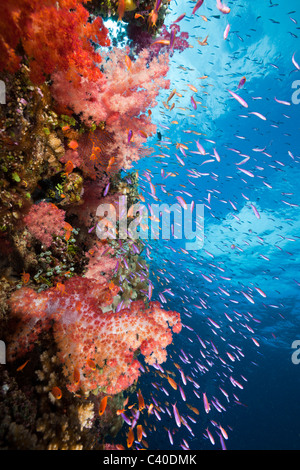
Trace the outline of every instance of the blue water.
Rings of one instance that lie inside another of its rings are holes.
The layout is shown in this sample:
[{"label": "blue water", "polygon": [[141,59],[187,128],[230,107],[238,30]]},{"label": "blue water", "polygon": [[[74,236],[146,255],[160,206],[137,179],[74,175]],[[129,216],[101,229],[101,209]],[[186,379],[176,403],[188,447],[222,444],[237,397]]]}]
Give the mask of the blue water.
[{"label": "blue water", "polygon": [[[151,367],[151,374],[143,374],[139,382],[146,401],[156,400],[161,408],[160,420],[152,414],[147,419],[147,440],[150,449],[181,449],[185,439],[190,449],[221,449],[219,423],[229,435],[224,441],[227,449],[300,449],[300,366],[292,362],[292,342],[300,338],[299,252],[300,244],[299,193],[300,167],[300,148],[299,139],[300,105],[292,100],[294,82],[300,79],[300,73],[292,61],[292,55],[300,64],[300,13],[298,0],[277,0],[229,1],[230,15],[219,14],[214,1],[206,1],[193,18],[191,14],[194,3],[172,0],[168,24],[185,12],[186,16],[180,23],[181,31],[189,31],[191,48],[181,53],[175,52],[171,60],[169,76],[171,83],[170,90],[161,93],[153,118],[162,136],[161,142],[156,135],[149,143],[154,149],[152,156],[137,163],[134,168],[139,170],[141,191],[147,204],[159,203],[174,204],[177,196],[182,196],[186,203],[204,204],[204,245],[198,249],[184,252],[186,240],[148,240],[150,272],[154,288],[152,300],[160,300],[159,294],[169,288],[173,294],[163,293],[167,301],[162,307],[180,312],[184,326],[180,335],[174,335],[174,342],[168,349],[168,361],[162,365],[164,371],[173,371],[175,379],[185,391],[186,401]],[[176,426],[172,409],[174,402],[191,429]],[[174,108],[170,113],[162,104],[174,88],[183,96],[173,98]],[[206,393],[209,402],[217,399],[224,409],[217,410],[212,404],[209,414],[204,410],[202,393]],[[184,386],[174,362],[201,387],[197,388],[190,381]],[[248,104],[248,108],[243,107],[229,94],[228,89],[240,95]],[[197,150],[197,139],[206,151],[206,156],[190,153]],[[157,201],[152,197],[148,175],[156,189]],[[204,39],[208,34],[208,46],[200,46],[196,38]],[[223,33],[228,23],[231,27],[228,39],[223,40]],[[247,81],[239,91],[236,86],[244,75]],[[185,156],[176,146],[176,142],[186,145]],[[199,102],[195,111],[191,104],[191,95]],[[199,410],[198,416],[187,407],[186,402]],[[166,173],[177,173],[177,176],[162,177],[161,169]],[[208,438],[207,427],[215,440],[214,446]],[[173,437],[172,446],[165,428],[169,429]],[[219,153],[220,163],[214,157],[214,148]],[[230,377],[237,381],[243,388],[233,385]],[[251,157],[243,165],[237,166],[247,156]],[[193,92],[187,84],[195,86],[199,92]],[[262,119],[251,112],[261,113],[266,119]],[[243,173],[239,168],[249,171],[253,176]],[[252,205],[258,211],[260,218],[256,217]],[[200,370],[195,361],[207,368]],[[175,153],[184,161],[180,165]],[[213,319],[219,327],[214,326],[208,318]],[[228,393],[228,401],[220,387]],[[278,103],[274,98],[291,104]],[[193,178],[188,170],[199,176]],[[199,136],[189,131],[204,133]],[[188,414],[197,422],[189,421]],[[170,418],[165,406],[172,412]],[[198,334],[205,346],[200,345]],[[242,293],[247,293],[252,303]],[[207,23],[199,15],[207,17]]]}]

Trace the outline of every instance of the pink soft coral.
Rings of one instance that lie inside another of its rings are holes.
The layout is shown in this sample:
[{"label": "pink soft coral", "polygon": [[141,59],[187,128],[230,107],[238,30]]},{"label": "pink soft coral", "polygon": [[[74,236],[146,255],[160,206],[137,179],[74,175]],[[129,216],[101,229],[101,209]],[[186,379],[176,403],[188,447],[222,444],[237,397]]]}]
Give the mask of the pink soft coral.
[{"label": "pink soft coral", "polygon": [[62,364],[69,390],[75,392],[81,388],[86,394],[98,388],[110,394],[115,394],[129,387],[140,375],[140,363],[135,357],[139,351],[145,355],[146,364],[163,363],[166,359],[166,348],[172,341],[172,331],[178,334],[181,330],[180,316],[177,312],[161,310],[159,303],[151,302],[147,309],[143,301],[132,302],[130,309],[123,309],[117,313],[111,310],[103,312],[112,302],[119,289],[113,285],[99,282],[95,280],[77,277],[69,280],[58,289],[54,288],[38,293],[29,288],[22,288],[13,293],[10,304],[13,316],[19,318],[20,322],[8,346],[8,359],[12,360],[32,349],[40,331],[49,328],[52,322],[54,335],[58,348],[58,356]]},{"label": "pink soft coral", "polygon": [[49,247],[53,240],[53,236],[64,236],[65,212],[57,207],[53,203],[41,202],[39,204],[33,205],[30,209],[29,213],[25,216],[24,221],[30,233],[36,237],[45,247]]},{"label": "pink soft coral", "polygon": [[[149,51],[143,50],[136,59],[132,60],[129,69],[124,57],[129,54],[129,50],[120,50],[115,48],[109,53],[109,58],[103,66],[103,76],[96,82],[89,82],[82,78],[80,85],[75,88],[69,81],[65,73],[61,72],[53,74],[52,94],[60,105],[70,108],[74,113],[80,115],[82,120],[88,125],[93,122],[97,124],[106,123],[105,133],[106,141],[103,149],[97,142],[103,142],[103,134],[89,136],[91,140],[90,147],[83,151],[78,147],[78,156],[84,160],[92,160],[92,165],[109,165],[109,171],[116,172],[122,168],[127,169],[131,167],[132,162],[138,160],[144,153],[143,145],[147,137],[155,133],[156,128],[146,111],[157,104],[156,99],[160,90],[169,88],[171,82],[165,78],[169,69],[169,59],[168,54],[163,54],[149,61]],[[92,151],[94,138],[96,142],[94,148],[101,148],[95,152]],[[129,129],[133,134],[133,139],[128,139]]]}]

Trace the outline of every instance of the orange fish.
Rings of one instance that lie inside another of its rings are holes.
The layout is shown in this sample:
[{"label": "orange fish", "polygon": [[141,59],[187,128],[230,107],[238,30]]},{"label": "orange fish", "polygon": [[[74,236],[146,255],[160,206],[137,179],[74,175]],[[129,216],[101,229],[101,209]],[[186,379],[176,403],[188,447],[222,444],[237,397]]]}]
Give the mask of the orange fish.
[{"label": "orange fish", "polygon": [[197,92],[198,91],[197,88],[190,84],[187,85],[192,91]]},{"label": "orange fish", "polygon": [[73,375],[73,379],[75,384],[78,385],[80,381],[80,372],[78,368],[76,367],[74,370]]},{"label": "orange fish", "polygon": [[139,442],[141,442],[143,435],[143,428],[141,424],[137,425],[137,438]]},{"label": "orange fish", "polygon": [[72,161],[69,160],[65,165],[65,169],[64,170],[67,175],[69,175],[71,172],[72,174],[72,172],[74,168],[74,163],[73,165]]},{"label": "orange fish", "polygon": [[123,406],[124,407],[128,404],[129,398],[128,396],[124,401]]},{"label": "orange fish", "polygon": [[86,363],[89,368],[93,370],[96,370],[96,366],[95,362],[91,359],[88,359]]},{"label": "orange fish", "polygon": [[139,411],[142,411],[145,407],[144,399],[142,395],[141,390],[139,390],[138,395],[138,399]]},{"label": "orange fish", "polygon": [[140,18],[144,19],[144,16],[140,14],[136,13],[134,17],[136,19]]},{"label": "orange fish", "polygon": [[99,410],[99,415],[101,416],[104,412],[106,408],[107,404],[107,399],[111,396],[106,396],[103,398],[102,399],[100,403]]},{"label": "orange fish", "polygon": [[154,409],[154,405],[155,404],[151,403],[148,409],[148,415],[150,415],[152,411],[153,407]]},{"label": "orange fish", "polygon": [[177,391],[177,385],[176,383],[171,377],[167,376],[167,379],[169,383],[175,391],[176,389]]},{"label": "orange fish", "polygon": [[72,149],[72,150],[76,150],[78,147],[78,142],[74,140],[73,140],[69,142],[68,147]]},{"label": "orange fish", "polygon": [[129,56],[127,54],[125,57],[125,62],[127,69],[128,70],[130,71],[132,66],[132,62]]},{"label": "orange fish", "polygon": [[62,398],[62,392],[60,388],[56,386],[51,389],[51,392],[54,397],[54,398],[58,400]]},{"label": "orange fish", "polygon": [[170,45],[170,40],[160,39],[161,40],[154,41],[151,45],[151,46],[157,44],[166,45]]},{"label": "orange fish", "polygon": [[127,436],[127,446],[129,449],[132,445],[134,441],[134,433],[132,429],[133,428],[129,428],[129,430]]},{"label": "orange fish", "polygon": [[208,37],[208,35],[207,35],[204,40],[197,39],[197,40],[199,44],[199,45],[204,46],[208,45],[207,41]]},{"label": "orange fish", "polygon": [[124,15],[125,11],[125,0],[119,0],[118,5],[118,21],[121,21]]},{"label": "orange fish", "polygon": [[17,372],[18,371],[24,370],[23,369],[27,364],[29,362],[29,358],[27,361],[17,368]]},{"label": "orange fish", "polygon": [[69,240],[71,235],[71,231],[66,231],[65,238],[66,242],[67,241]]},{"label": "orange fish", "polygon": [[21,277],[22,277],[22,281],[25,285],[26,284],[28,283],[30,278],[30,274],[29,273],[25,273],[24,270]]},{"label": "orange fish", "polygon": [[138,130],[138,132],[142,137],[147,138],[148,136],[146,132],[142,130]]},{"label": "orange fish", "polygon": [[65,293],[65,285],[61,283],[58,282],[56,286],[56,289],[60,291],[62,294]]},{"label": "orange fish", "polygon": [[110,158],[109,163],[107,169],[107,171],[109,171],[114,163],[115,163],[115,158],[114,156]]},{"label": "orange fish", "polygon": [[148,449],[148,447],[149,447],[147,442],[143,439],[142,441],[141,441],[144,446],[144,447]]},{"label": "orange fish", "polygon": [[65,222],[64,227],[65,230],[68,231],[72,231],[73,229],[73,228],[69,223]]},{"label": "orange fish", "polygon": [[188,408],[196,414],[199,415],[199,410],[196,408],[188,404],[186,404]]},{"label": "orange fish", "polygon": [[63,132],[64,132],[70,129],[70,126],[68,125],[62,127]]}]

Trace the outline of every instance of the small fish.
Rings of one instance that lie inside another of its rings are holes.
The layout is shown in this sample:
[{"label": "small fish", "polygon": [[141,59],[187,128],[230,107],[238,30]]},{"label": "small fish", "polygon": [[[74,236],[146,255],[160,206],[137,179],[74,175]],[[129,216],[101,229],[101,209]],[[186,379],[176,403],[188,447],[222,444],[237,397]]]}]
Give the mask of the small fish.
[{"label": "small fish", "polygon": [[230,30],[230,26],[229,23],[226,27],[223,35],[225,41],[228,37],[228,35]]},{"label": "small fish", "polygon": [[204,408],[206,413],[209,413],[210,409],[211,409],[205,392],[203,394],[203,398]]},{"label": "small fish", "polygon": [[108,193],[110,187],[110,183],[109,182],[105,188],[103,195],[105,197]]},{"label": "small fish", "polygon": [[251,207],[256,217],[259,219],[261,218],[259,213],[258,212],[256,208],[253,204],[250,204]]},{"label": "small fish", "polygon": [[64,230],[69,231],[73,231],[73,228],[69,223],[65,222],[64,226]]},{"label": "small fish", "polygon": [[286,101],[279,100],[275,97],[274,96],[274,100],[278,103],[289,106],[291,105],[291,103]]},{"label": "small fish", "polygon": [[294,65],[296,68],[296,69],[300,70],[300,65],[296,62],[295,57],[295,52],[292,57],[292,61]]},{"label": "small fish", "polygon": [[88,359],[86,363],[87,366],[92,370],[96,370],[96,366],[95,362],[91,359]]},{"label": "small fish", "polygon": [[207,46],[208,45],[207,41],[208,37],[208,35],[207,35],[204,40],[197,39],[197,40],[199,44],[199,45],[203,46]]},{"label": "small fish", "polygon": [[104,412],[106,408],[107,404],[107,400],[109,396],[104,396],[106,397],[103,397],[100,403],[99,410],[99,415],[101,416]]},{"label": "small fish", "polygon": [[129,56],[127,54],[125,57],[125,64],[127,68],[127,70],[131,71],[132,66],[132,62]]},{"label": "small fish", "polygon": [[213,446],[215,443],[215,441],[212,435],[208,429],[207,427],[206,430],[206,431],[210,441]]},{"label": "small fish", "polygon": [[255,303],[252,297],[246,293],[242,291],[241,292],[248,301],[253,304]]},{"label": "small fish", "polygon": [[23,370],[30,360],[31,359],[29,359],[15,370],[19,371]]},{"label": "small fish", "polygon": [[255,288],[259,294],[263,297],[268,297],[266,295],[260,288],[256,287]]},{"label": "small fish", "polygon": [[173,411],[176,423],[178,427],[181,427],[181,419],[178,411],[176,406],[176,402],[175,404],[172,404]]},{"label": "small fish", "polygon": [[145,404],[144,399],[142,395],[141,390],[139,390],[137,396],[138,394],[138,401],[139,411],[143,411],[141,410],[145,409]]},{"label": "small fish", "polygon": [[187,209],[187,205],[184,199],[180,196],[176,196],[176,198],[183,209]]},{"label": "small fish", "polygon": [[221,0],[217,0],[217,7],[219,10],[220,11],[224,14],[227,14],[231,12],[230,8],[226,6],[221,3]]},{"label": "small fish", "polygon": [[205,0],[198,0],[192,11],[193,16],[196,12],[202,5],[204,1]]},{"label": "small fish", "polygon": [[66,237],[64,237],[67,242],[69,240],[71,235],[71,231],[66,231],[65,236]]},{"label": "small fish", "polygon": [[128,132],[128,142],[129,144],[132,139],[133,135],[133,132],[134,131],[130,130]]},{"label": "small fish", "polygon": [[181,21],[186,15],[185,13],[181,15],[172,23],[177,23]]},{"label": "small fish", "polygon": [[72,161],[69,160],[65,165],[65,166],[64,170],[67,175],[69,175],[71,172],[72,174],[72,172],[74,168],[74,163],[73,165]]},{"label": "small fish", "polygon": [[127,446],[129,449],[132,445],[134,441],[134,433],[132,428],[129,428],[129,430],[127,436]]},{"label": "small fish", "polygon": [[54,397],[54,398],[58,400],[62,398],[62,392],[60,388],[56,386],[54,386],[51,390],[51,392]]},{"label": "small fish", "polygon": [[268,119],[260,113],[256,112],[249,112],[249,114],[252,114],[257,116],[258,117],[263,120],[264,120]]},{"label": "small fish", "polygon": [[247,77],[243,76],[238,85],[238,89],[242,88],[246,82],[246,78]]},{"label": "small fish", "polygon": [[156,44],[166,45],[170,45],[170,40],[160,39],[155,41],[150,45],[152,46]]},{"label": "small fish", "polygon": [[167,379],[169,383],[175,391],[176,389],[177,391],[177,383],[169,376],[167,376]]},{"label": "small fish", "polygon": [[141,442],[143,435],[143,428],[141,424],[137,425],[137,439],[140,443]]},{"label": "small fish", "polygon": [[191,405],[187,404],[186,404],[188,408],[196,414],[198,415],[200,414],[198,409]]},{"label": "small fish", "polygon": [[60,290],[60,293],[64,294],[65,292],[65,285],[59,282],[56,284],[56,288],[59,292]]},{"label": "small fish", "polygon": [[26,273],[23,271],[21,278],[23,284],[27,284],[29,282],[30,278],[30,274],[28,273]]},{"label": "small fish", "polygon": [[125,9],[125,0],[119,0],[118,3],[118,21],[122,21],[123,15],[124,17]]},{"label": "small fish", "polygon": [[233,98],[237,100],[243,107],[248,108],[248,105],[240,96],[228,89],[227,91],[233,96]]},{"label": "small fish", "polygon": [[197,105],[192,95],[191,100],[191,102],[194,109],[196,110],[197,109]]},{"label": "small fish", "polygon": [[214,155],[217,161],[220,162],[220,157],[218,153],[214,147],[213,151],[214,149]]},{"label": "small fish", "polygon": [[74,370],[73,374],[73,378],[75,385],[78,385],[80,381],[80,372],[78,368],[76,367]]}]

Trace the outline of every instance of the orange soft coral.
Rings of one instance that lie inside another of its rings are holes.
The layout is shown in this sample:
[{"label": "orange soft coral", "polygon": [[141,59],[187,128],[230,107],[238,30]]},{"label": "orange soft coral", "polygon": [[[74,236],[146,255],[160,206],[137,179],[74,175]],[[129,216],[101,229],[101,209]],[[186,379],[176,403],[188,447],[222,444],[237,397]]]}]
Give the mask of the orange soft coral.
[{"label": "orange soft coral", "polygon": [[147,364],[163,363],[166,359],[166,348],[172,341],[172,332],[179,333],[181,329],[180,315],[176,312],[161,310],[159,303],[151,302],[147,309],[143,301],[132,302],[130,309],[125,309],[115,312],[109,309],[119,288],[92,279],[82,278],[73,278],[66,282],[63,289],[52,288],[38,294],[31,289],[23,288],[13,294],[10,301],[12,314],[21,320],[19,326],[9,344],[8,351],[8,359],[11,360],[33,348],[33,344],[42,328],[49,328],[52,323],[54,336],[58,347],[58,356],[62,364],[69,390],[75,392],[81,389],[85,394],[98,389],[110,394],[116,394],[129,387],[140,375],[140,364],[136,357],[137,353],[141,351]]}]

